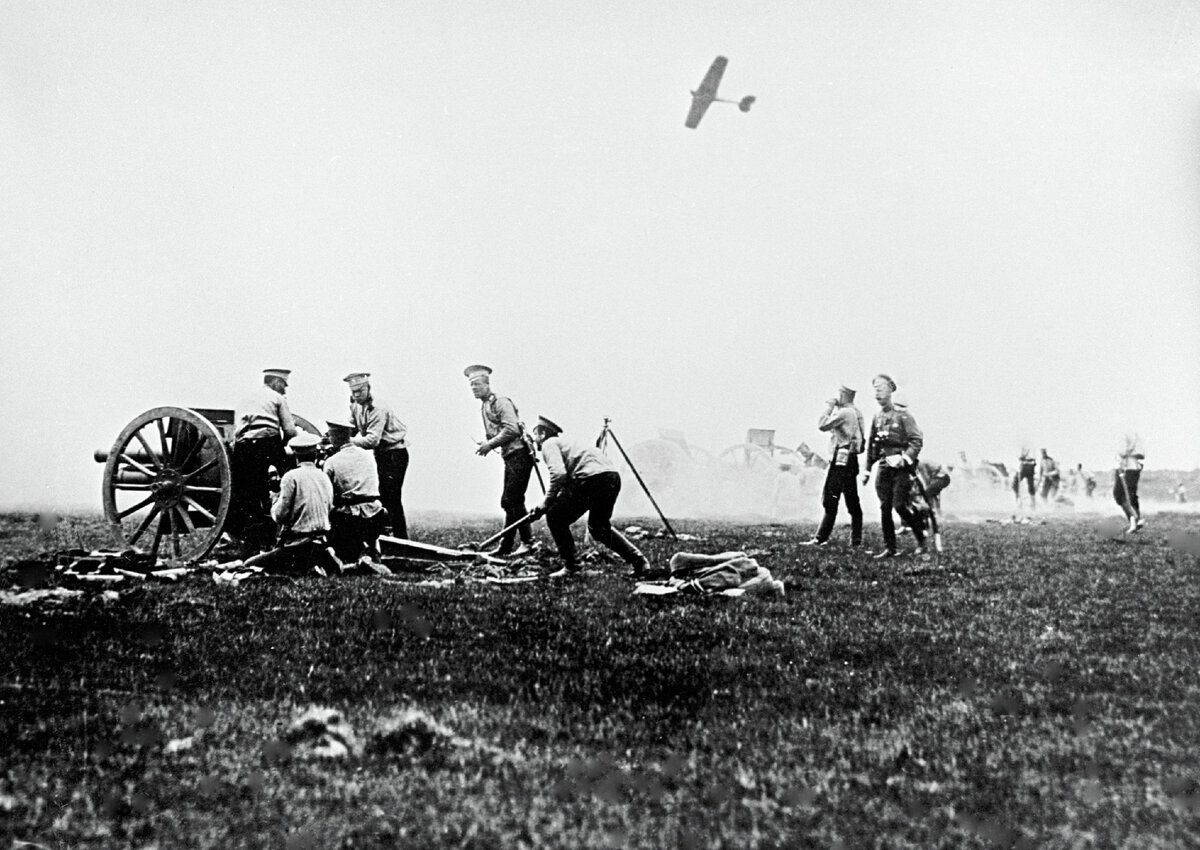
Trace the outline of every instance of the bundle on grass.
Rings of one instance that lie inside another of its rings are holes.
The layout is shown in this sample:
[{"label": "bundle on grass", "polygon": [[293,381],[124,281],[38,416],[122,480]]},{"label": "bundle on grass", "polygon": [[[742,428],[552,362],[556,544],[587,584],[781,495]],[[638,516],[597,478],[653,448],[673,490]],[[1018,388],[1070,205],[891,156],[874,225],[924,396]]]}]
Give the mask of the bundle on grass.
[{"label": "bundle on grass", "polygon": [[669,563],[669,577],[665,583],[643,583],[638,585],[634,592],[643,595],[666,595],[677,593],[696,595],[722,594],[729,596],[739,596],[747,593],[766,595],[782,596],[785,591],[783,582],[775,579],[769,570],[743,552],[733,551],[708,555],[683,552],[673,555]]}]

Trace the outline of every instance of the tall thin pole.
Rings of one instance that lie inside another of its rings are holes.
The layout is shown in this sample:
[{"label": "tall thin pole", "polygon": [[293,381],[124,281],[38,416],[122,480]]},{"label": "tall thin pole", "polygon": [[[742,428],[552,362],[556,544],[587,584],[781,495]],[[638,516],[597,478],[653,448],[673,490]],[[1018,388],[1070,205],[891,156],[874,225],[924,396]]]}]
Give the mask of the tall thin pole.
[{"label": "tall thin pole", "polygon": [[599,442],[606,442],[607,437],[611,437],[613,442],[620,452],[626,463],[634,474],[643,491],[650,501],[671,537],[677,541],[678,537],[631,460],[621,445],[615,433],[611,430],[609,418],[605,418],[603,431]]}]

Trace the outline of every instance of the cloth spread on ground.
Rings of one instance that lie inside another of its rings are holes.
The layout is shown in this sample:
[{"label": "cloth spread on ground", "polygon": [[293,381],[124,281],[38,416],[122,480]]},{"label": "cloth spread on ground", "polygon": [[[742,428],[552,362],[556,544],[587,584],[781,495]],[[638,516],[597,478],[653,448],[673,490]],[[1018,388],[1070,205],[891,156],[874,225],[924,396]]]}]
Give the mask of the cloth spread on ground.
[{"label": "cloth spread on ground", "polygon": [[738,597],[746,593],[783,596],[784,584],[772,576],[771,572],[743,552],[733,551],[709,555],[683,552],[675,554],[669,562],[670,578],[664,583],[640,583],[633,592],[642,595],[668,595],[672,593],[682,593],[694,595],[707,595],[720,594]]}]

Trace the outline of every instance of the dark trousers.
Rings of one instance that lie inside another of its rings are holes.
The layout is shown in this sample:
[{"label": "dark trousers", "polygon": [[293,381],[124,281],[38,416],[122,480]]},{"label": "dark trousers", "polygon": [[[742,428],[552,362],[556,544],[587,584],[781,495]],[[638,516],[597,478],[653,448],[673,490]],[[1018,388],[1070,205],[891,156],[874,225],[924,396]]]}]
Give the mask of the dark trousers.
[{"label": "dark trousers", "polygon": [[394,448],[388,450],[375,452],[379,481],[380,502],[389,515],[392,534],[396,538],[407,539],[408,533],[405,514],[402,501],[402,490],[409,462],[409,452],[407,448]]},{"label": "dark trousers", "polygon": [[1026,464],[1021,464],[1014,476],[1012,487],[1015,496],[1020,497],[1021,481],[1025,481],[1028,494],[1032,501],[1036,495],[1036,485],[1035,481],[1036,469],[1036,465]]},{"label": "dark trousers", "polygon": [[365,553],[375,553],[377,544],[377,539],[382,531],[386,515],[382,512],[369,517],[355,515],[336,510],[330,513],[331,528],[328,537],[328,541],[340,559],[348,563],[356,560]]},{"label": "dark trousers", "polygon": [[226,524],[229,533],[240,539],[245,547],[257,551],[273,546],[276,530],[272,519],[269,483],[269,467],[274,464],[281,475],[284,471],[285,461],[282,438],[275,436],[234,442],[231,460],[231,502]]},{"label": "dark trousers", "polygon": [[881,510],[881,523],[885,547],[890,550],[895,550],[897,545],[896,531],[892,514],[893,510],[900,516],[902,522],[911,529],[919,546],[924,543],[924,535],[922,524],[909,508],[909,495],[912,485],[910,472],[906,469],[889,467],[881,462],[879,466],[875,484]]},{"label": "dark trousers", "polygon": [[[500,503],[505,516],[504,526],[508,526],[526,516],[525,498],[535,461],[529,452],[523,450],[503,456],[504,466],[503,489]],[[532,541],[531,523],[527,523],[516,530],[508,532],[502,537],[498,551],[504,553],[512,551],[518,533],[522,542],[529,545]]]},{"label": "dark trousers", "polygon": [[257,566],[269,572],[293,574],[303,574],[312,571],[314,566],[320,566],[328,572],[337,572],[337,565],[328,554],[325,534],[305,534],[289,538],[286,536],[279,546],[247,560],[245,566]]},{"label": "dark trousers", "polygon": [[817,540],[825,541],[830,537],[835,523],[840,501],[844,497],[846,507],[851,519],[851,541],[854,546],[862,542],[863,516],[857,488],[857,477],[859,470],[857,454],[850,453],[846,465],[831,464],[828,468],[822,495],[824,516],[816,535]]},{"label": "dark trousers", "polygon": [[611,516],[621,488],[620,475],[614,471],[608,471],[572,482],[569,489],[547,507],[546,522],[559,553],[568,568],[577,568],[576,547],[570,527],[573,522],[588,512],[588,529],[593,539],[612,550],[630,565],[640,564],[645,558],[628,540],[611,526]]},{"label": "dark trousers", "polygon": [[1117,470],[1114,474],[1113,498],[1128,517],[1140,518],[1140,503],[1138,495],[1138,487],[1141,470],[1132,469],[1123,471]]}]

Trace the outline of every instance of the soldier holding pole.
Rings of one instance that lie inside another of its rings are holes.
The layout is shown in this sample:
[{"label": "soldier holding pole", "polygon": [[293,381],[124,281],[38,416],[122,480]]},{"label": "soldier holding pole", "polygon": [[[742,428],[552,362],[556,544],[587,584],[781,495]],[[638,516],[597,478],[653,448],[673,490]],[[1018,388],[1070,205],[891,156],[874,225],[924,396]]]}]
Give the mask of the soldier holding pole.
[{"label": "soldier holding pole", "polygon": [[[512,399],[495,394],[490,387],[491,368],[480,363],[465,367],[464,372],[474,397],[481,401],[481,411],[486,439],[477,446],[476,455],[485,456],[498,449],[504,464],[504,472],[501,506],[505,516],[504,526],[511,526],[526,515],[525,496],[536,461],[536,457]],[[503,535],[496,554],[501,557],[525,555],[533,551],[533,537],[528,523]],[[519,532],[520,546],[513,550]]]}]

